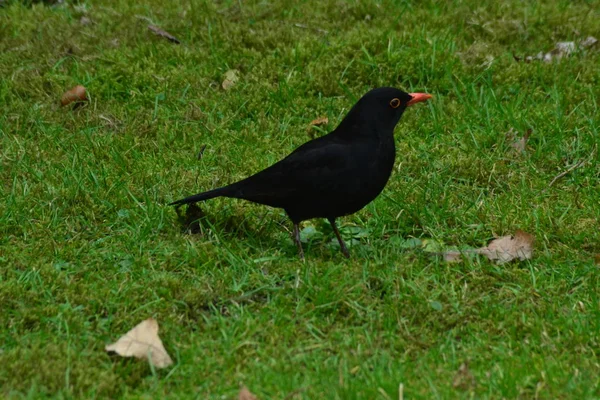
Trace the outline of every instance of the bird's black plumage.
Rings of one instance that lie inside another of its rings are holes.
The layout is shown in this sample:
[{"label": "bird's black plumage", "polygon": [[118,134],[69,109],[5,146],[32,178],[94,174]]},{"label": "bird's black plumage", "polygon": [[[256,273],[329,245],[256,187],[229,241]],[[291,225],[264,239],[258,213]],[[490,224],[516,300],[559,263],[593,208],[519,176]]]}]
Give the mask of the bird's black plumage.
[{"label": "bird's black plumage", "polygon": [[313,218],[327,218],[332,225],[345,256],[349,256],[348,251],[335,224],[335,218],[351,214],[363,208],[381,193],[391,174],[395,160],[394,129],[406,108],[414,103],[430,99],[430,95],[419,93],[410,94],[394,88],[384,87],[372,90],[363,96],[353,107],[335,130],[326,135],[305,143],[279,162],[245,179],[227,186],[194,195],[170,204],[177,205],[187,204],[218,197],[237,198],[284,209],[294,224],[294,236],[301,258],[303,253],[299,238],[299,222]]}]

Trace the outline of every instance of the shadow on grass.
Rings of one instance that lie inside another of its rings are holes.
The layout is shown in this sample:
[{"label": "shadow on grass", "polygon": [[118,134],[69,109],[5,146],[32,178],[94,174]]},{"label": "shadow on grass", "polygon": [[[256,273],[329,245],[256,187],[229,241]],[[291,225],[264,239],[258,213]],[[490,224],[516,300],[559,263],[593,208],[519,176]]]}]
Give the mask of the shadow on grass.
[{"label": "shadow on grass", "polygon": [[[290,224],[289,220],[273,221],[281,231],[286,233],[285,239],[280,235],[268,235],[268,229],[272,223],[262,223],[271,214],[265,214],[258,228],[250,223],[248,219],[240,216],[219,214],[218,216],[207,214],[197,204],[189,204],[184,212],[180,206],[176,208],[179,223],[181,227],[182,233],[186,234],[203,236],[210,230],[217,232],[225,239],[234,238],[247,241],[250,247],[254,247],[256,240],[260,240],[262,248],[280,248],[284,253],[285,257],[292,258],[298,258],[297,247],[293,241],[290,230],[285,227],[286,222]],[[336,259],[337,252],[342,257],[334,235],[328,223],[322,222],[319,226],[324,228],[325,237],[315,240],[303,240],[303,248],[311,260],[321,262]],[[358,243],[353,243],[346,238],[347,244],[357,250],[362,246]]]}]

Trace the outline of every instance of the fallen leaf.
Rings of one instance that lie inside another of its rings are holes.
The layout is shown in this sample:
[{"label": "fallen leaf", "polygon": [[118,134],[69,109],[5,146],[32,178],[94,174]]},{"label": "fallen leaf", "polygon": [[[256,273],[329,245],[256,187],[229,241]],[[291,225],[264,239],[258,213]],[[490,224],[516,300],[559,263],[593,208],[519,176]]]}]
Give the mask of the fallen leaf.
[{"label": "fallen leaf", "polygon": [[83,16],[80,19],[80,24],[84,26],[89,25],[92,23],[91,19],[87,17]]},{"label": "fallen leaf", "polygon": [[567,56],[573,53],[577,48],[575,42],[558,42],[555,46],[555,48],[544,56],[544,62],[548,62],[552,61],[552,58],[560,59],[564,56]]},{"label": "fallen leaf", "polygon": [[116,342],[105,347],[106,352],[113,352],[123,357],[135,357],[139,359],[147,358],[149,362],[157,368],[164,368],[174,363],[165,349],[161,340],[158,335],[159,326],[155,319],[149,318],[140,323],[123,336]]},{"label": "fallen leaf", "polygon": [[432,308],[437,311],[442,311],[443,307],[443,306],[440,302],[436,301],[430,301],[429,304],[431,307]]},{"label": "fallen leaf", "polygon": [[188,109],[186,113],[186,119],[196,121],[206,118],[206,114],[202,111],[200,107],[193,103],[190,103],[190,107]]},{"label": "fallen leaf", "polygon": [[460,366],[457,372],[454,377],[453,382],[453,388],[466,389],[471,388],[475,386],[476,382],[475,378],[470,371],[468,367],[468,363],[464,361]]},{"label": "fallen leaf", "polygon": [[240,400],[256,400],[256,398],[245,386],[240,390],[238,398]]},{"label": "fallen leaf", "polygon": [[315,131],[314,127],[316,127],[328,124],[328,122],[329,122],[327,117],[320,117],[316,119],[315,119],[309,123],[308,128],[307,126],[307,131],[310,137],[313,139],[315,138]]},{"label": "fallen leaf", "polygon": [[600,254],[596,254],[595,257],[595,265],[599,267],[600,267]]},{"label": "fallen leaf", "polygon": [[315,119],[309,123],[309,128],[313,127],[314,126],[319,126],[326,125],[330,122],[329,121],[327,117],[320,117]]},{"label": "fallen leaf", "polygon": [[172,42],[178,44],[180,44],[180,42],[176,37],[165,31],[154,25],[148,25],[148,29],[153,32],[157,35],[163,37]]},{"label": "fallen leaf", "polygon": [[444,251],[445,247],[445,245],[441,242],[437,241],[433,239],[422,239],[421,243],[421,247],[424,252],[434,253]]},{"label": "fallen leaf", "polygon": [[224,79],[221,85],[224,90],[228,90],[230,89],[238,82],[239,78],[239,71],[238,71],[234,69],[232,70],[228,70],[224,75]]},{"label": "fallen leaf", "polygon": [[462,261],[461,252],[454,250],[449,250],[441,253],[444,259],[444,261],[451,263],[458,263]]},{"label": "fallen leaf", "polygon": [[476,250],[477,253],[486,256],[488,259],[497,261],[500,264],[508,262],[515,259],[524,260],[532,258],[533,252],[534,236],[520,230],[517,230],[514,235],[504,236],[493,240],[485,247]]},{"label": "fallen leaf", "polygon": [[404,249],[419,248],[422,246],[422,242],[420,239],[416,238],[410,238],[405,240],[401,238],[397,237],[393,237],[392,240],[399,242],[399,247]]},{"label": "fallen leaf", "polygon": [[598,41],[599,40],[592,36],[590,36],[580,42],[580,46],[584,48],[586,48],[590,47],[594,45],[598,42]]},{"label": "fallen leaf", "polygon": [[321,240],[324,237],[323,233],[318,230],[317,229],[314,225],[308,225],[301,230],[300,235],[301,241],[302,243],[306,243],[317,240]]},{"label": "fallen leaf", "polygon": [[[576,43],[575,41],[561,42],[556,43],[555,48],[548,52],[540,52],[535,56],[528,56],[523,58],[524,61],[528,63],[534,60],[540,60],[547,63],[557,60],[570,55],[579,49],[585,49],[594,46],[598,41],[595,37],[590,36]],[[521,61],[521,57],[513,56],[516,61]]]},{"label": "fallen leaf", "polygon": [[523,153],[525,152],[527,143],[530,136],[532,132],[532,129],[528,129],[523,136],[519,138],[516,131],[512,127],[506,134],[506,142],[512,142],[508,145],[517,152]]},{"label": "fallen leaf", "polygon": [[87,96],[85,86],[78,85],[63,93],[61,100],[61,106],[65,106],[74,102],[81,103],[87,101]]},{"label": "fallen leaf", "polygon": [[424,251],[443,257],[444,261],[451,263],[457,263],[462,261],[462,255],[473,254],[479,254],[485,256],[490,260],[495,261],[499,264],[505,263],[517,259],[522,260],[531,259],[533,254],[533,245],[535,240],[534,236],[518,229],[515,234],[501,237],[493,240],[486,246],[474,249],[470,248],[458,250],[434,248],[428,249],[423,247]]}]

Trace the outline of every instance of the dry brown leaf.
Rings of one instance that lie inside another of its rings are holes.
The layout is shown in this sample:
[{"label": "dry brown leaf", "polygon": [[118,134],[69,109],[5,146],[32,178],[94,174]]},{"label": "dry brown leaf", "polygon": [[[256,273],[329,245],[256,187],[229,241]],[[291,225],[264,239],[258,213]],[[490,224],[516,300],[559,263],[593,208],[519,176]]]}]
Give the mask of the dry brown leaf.
[{"label": "dry brown leaf", "polygon": [[310,137],[314,139],[315,135],[315,132],[313,128],[314,127],[320,126],[327,125],[329,122],[327,117],[319,117],[310,122],[307,128],[307,131]]},{"label": "dry brown leaf", "polygon": [[239,394],[238,399],[241,400],[257,400],[254,394],[251,393],[248,388],[244,386],[240,391]]},{"label": "dry brown leaf", "polygon": [[599,267],[600,267],[600,254],[596,254],[595,257],[595,265]]},{"label": "dry brown leaf", "polygon": [[180,44],[180,42],[176,37],[154,25],[148,25],[148,29],[153,32],[157,35],[163,37],[172,42],[178,44]]},{"label": "dry brown leaf", "polygon": [[455,263],[462,262],[462,254],[480,254],[499,264],[505,263],[517,259],[522,260],[531,259],[533,254],[533,245],[535,240],[534,236],[518,229],[515,234],[502,237],[492,240],[487,246],[476,249],[449,250],[433,253],[439,256],[443,257],[444,261],[451,263]]},{"label": "dry brown leaf", "polygon": [[238,82],[239,78],[239,71],[238,71],[234,69],[233,70],[229,70],[225,72],[223,81],[221,85],[224,90],[228,90],[230,89]]},{"label": "dry brown leaf", "polygon": [[157,321],[152,317],[141,322],[123,336],[116,342],[105,347],[106,352],[113,352],[123,357],[135,357],[139,359],[146,359],[157,368],[165,368],[173,363],[164,346],[158,334],[159,327]]},{"label": "dry brown leaf", "polygon": [[85,87],[80,85],[78,85],[63,93],[61,100],[61,106],[65,106],[74,102],[80,103],[88,100]]},{"label": "dry brown leaf", "polygon": [[532,258],[533,252],[534,236],[520,230],[517,230],[514,235],[504,236],[493,240],[485,247],[478,249],[476,252],[485,256],[489,259],[497,261],[499,264],[508,262],[515,259],[524,260]]},{"label": "dry brown leaf", "polygon": [[327,117],[320,117],[315,119],[309,123],[309,127],[316,126],[328,125],[329,121]]},{"label": "dry brown leaf", "polygon": [[453,388],[466,389],[472,388],[475,386],[476,382],[475,378],[470,371],[468,367],[468,362],[462,363],[454,377],[453,382]]}]

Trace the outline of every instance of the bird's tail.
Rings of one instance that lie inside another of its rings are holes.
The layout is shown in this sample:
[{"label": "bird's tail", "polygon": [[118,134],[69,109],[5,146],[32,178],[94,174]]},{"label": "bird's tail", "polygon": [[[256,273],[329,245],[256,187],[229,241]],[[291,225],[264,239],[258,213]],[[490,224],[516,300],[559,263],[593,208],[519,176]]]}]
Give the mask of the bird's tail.
[{"label": "bird's tail", "polygon": [[186,204],[194,203],[205,200],[211,199],[217,197],[230,195],[231,189],[230,191],[230,186],[226,186],[219,188],[215,189],[201,193],[190,196],[176,201],[168,204],[174,206],[178,206]]}]

